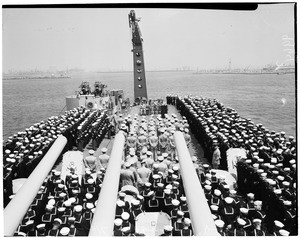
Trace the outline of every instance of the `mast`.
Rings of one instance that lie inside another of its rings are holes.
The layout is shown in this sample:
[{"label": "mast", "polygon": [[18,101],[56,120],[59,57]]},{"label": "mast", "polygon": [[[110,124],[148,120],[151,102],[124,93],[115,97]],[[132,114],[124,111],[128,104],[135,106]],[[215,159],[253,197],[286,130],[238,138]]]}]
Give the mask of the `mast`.
[{"label": "mast", "polygon": [[134,76],[134,99],[136,103],[139,103],[141,99],[145,98],[146,100],[148,99],[147,95],[146,80],[144,62],[142,43],[143,39],[141,37],[141,33],[139,28],[138,21],[141,19],[136,19],[135,12],[134,10],[131,10],[129,15],[129,27],[131,28],[133,49],[132,50],[133,54]]}]

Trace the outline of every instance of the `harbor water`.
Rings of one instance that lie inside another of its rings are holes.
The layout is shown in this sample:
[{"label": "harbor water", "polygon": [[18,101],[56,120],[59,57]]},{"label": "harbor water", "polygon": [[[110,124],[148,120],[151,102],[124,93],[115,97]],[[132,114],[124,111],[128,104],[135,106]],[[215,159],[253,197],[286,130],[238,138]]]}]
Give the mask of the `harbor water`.
[{"label": "harbor water", "polygon": [[[167,72],[146,72],[147,82],[148,97],[153,99],[160,98],[165,98],[167,94],[176,94],[180,96],[189,95],[216,98],[227,107],[234,108],[240,116],[251,119],[255,123],[262,123],[267,129],[277,131],[275,132],[285,131],[287,135],[296,136],[296,97],[295,74],[289,74],[278,75],[274,74],[262,74],[256,75],[244,74],[194,74],[190,71],[171,71]],[[74,92],[79,90],[79,85],[84,81],[90,82],[92,88],[95,81],[99,81],[107,85],[107,89],[123,89],[126,97],[130,98],[133,103],[133,72],[103,73],[89,73],[85,72],[71,75],[71,78],[35,79],[3,80],[3,140],[6,141],[8,137],[42,120],[45,120],[51,116],[63,114],[65,110],[65,96],[74,94]]]}]

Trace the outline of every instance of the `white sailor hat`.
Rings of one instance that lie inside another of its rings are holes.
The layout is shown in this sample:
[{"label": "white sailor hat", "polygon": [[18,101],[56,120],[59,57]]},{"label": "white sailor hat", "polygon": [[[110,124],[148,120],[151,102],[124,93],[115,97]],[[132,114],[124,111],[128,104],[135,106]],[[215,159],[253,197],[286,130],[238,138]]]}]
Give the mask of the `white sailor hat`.
[{"label": "white sailor hat", "polygon": [[238,218],[237,221],[239,225],[244,226],[246,223],[246,221],[240,218]]},{"label": "white sailor hat", "polygon": [[150,187],[151,185],[151,183],[150,182],[146,182],[145,185],[146,187]]},{"label": "white sailor hat", "polygon": [[280,229],[282,230],[279,230],[280,235],[283,236],[289,236],[290,232],[286,231],[288,230]]},{"label": "white sailor hat", "polygon": [[162,157],[164,158],[168,157],[168,153],[162,153]]},{"label": "white sailor hat", "polygon": [[54,174],[56,176],[60,176],[61,172],[59,171],[55,171]]},{"label": "white sailor hat", "polygon": [[115,226],[121,226],[123,222],[123,220],[119,218],[115,219],[114,222]]},{"label": "white sailor hat", "polygon": [[124,212],[121,214],[121,218],[124,220],[128,220],[130,216],[128,212]]},{"label": "white sailor hat", "polygon": [[180,203],[177,199],[173,199],[172,201],[172,205],[175,206],[179,206]]},{"label": "white sailor hat", "polygon": [[281,194],[282,193],[281,189],[274,189],[274,193],[277,195]]},{"label": "white sailor hat", "polygon": [[116,202],[118,207],[124,207],[125,206],[125,202],[121,200],[117,200],[117,202]]},{"label": "white sailor hat", "polygon": [[236,195],[237,193],[237,191],[233,189],[232,189],[228,192],[232,195]]},{"label": "white sailor hat", "polygon": [[215,225],[220,228],[223,228],[225,224],[223,220],[217,219],[219,220],[215,220]]},{"label": "white sailor hat", "polygon": [[165,188],[168,189],[172,190],[173,186],[170,184],[168,184],[168,186],[167,184]]},{"label": "white sailor hat", "polygon": [[93,198],[93,194],[89,193],[86,193],[85,195],[86,199],[92,199]]},{"label": "white sailor hat", "polygon": [[[119,194],[119,197],[124,198],[126,195],[127,194],[123,192],[119,192],[118,196]],[[151,184],[150,183],[150,185],[151,185]]]},{"label": "white sailor hat", "polygon": [[240,208],[240,212],[244,214],[246,214],[250,211],[246,208],[242,208],[244,207]]},{"label": "white sailor hat", "polygon": [[77,205],[74,207],[74,211],[77,212],[81,212],[82,210],[82,205]]},{"label": "white sailor hat", "polygon": [[220,208],[216,205],[211,205],[210,207],[212,211],[216,211]]},{"label": "white sailor hat", "polygon": [[71,202],[72,201],[68,200],[64,202],[64,205],[67,207],[71,206]]},{"label": "white sailor hat", "polygon": [[139,201],[143,201],[144,199],[145,198],[141,195],[137,195],[137,198]]},{"label": "white sailor hat", "polygon": [[274,220],[274,222],[275,226],[279,228],[283,228],[284,226],[285,225],[281,222],[277,220]]},{"label": "white sailor hat", "polygon": [[58,212],[63,212],[67,209],[64,207],[59,207],[58,210]]},{"label": "white sailor hat", "polygon": [[163,161],[164,159],[164,157],[162,156],[158,156],[157,160],[158,158],[158,161]]},{"label": "white sailor hat", "polygon": [[173,228],[171,225],[165,225],[164,228],[165,231],[170,232],[174,229]]},{"label": "white sailor hat", "polygon": [[207,180],[205,180],[204,184],[205,182],[205,185],[211,185],[211,181]]},{"label": "white sailor hat", "polygon": [[146,155],[147,154],[149,157],[150,155],[151,157],[152,153],[151,151],[147,151]]},{"label": "white sailor hat", "polygon": [[173,166],[172,168],[174,172],[179,170],[179,167],[177,166]]},{"label": "white sailor hat", "polygon": [[48,201],[48,205],[49,205],[53,206],[56,202],[55,199],[51,199]]},{"label": "white sailor hat", "polygon": [[86,208],[90,210],[94,208],[94,207],[93,203],[86,203]]},{"label": "white sailor hat", "polygon": [[130,150],[129,153],[132,157],[133,156],[135,155],[135,151],[134,150]]},{"label": "white sailor hat", "polygon": [[254,205],[262,206],[260,205],[262,205],[262,201],[258,200],[256,200],[255,202],[254,200]]},{"label": "white sailor hat", "polygon": [[131,163],[129,162],[125,162],[124,166],[127,168],[129,168],[131,165]]},{"label": "white sailor hat", "polygon": [[226,196],[225,201],[227,204],[231,204],[233,202],[233,198],[229,197],[227,197]]},{"label": "white sailor hat", "polygon": [[168,188],[164,189],[164,193],[168,195],[171,194],[171,189],[166,189]]},{"label": "white sailor hat", "polygon": [[70,230],[70,228],[68,227],[63,227],[62,229],[61,227],[60,234],[63,236],[67,236],[69,234]]},{"label": "white sailor hat", "polygon": [[17,235],[19,236],[23,236],[23,237],[27,236],[27,234],[23,232],[18,232]]},{"label": "white sailor hat", "polygon": [[107,148],[104,147],[100,150],[104,153],[108,152],[107,151]]},{"label": "white sailor hat", "polygon": [[279,175],[278,177],[277,175],[277,179],[280,181],[284,181],[284,177]]},{"label": "white sailor hat", "polygon": [[261,223],[263,221],[261,219],[255,218],[257,219],[253,219],[253,223]]},{"label": "white sailor hat", "polygon": [[94,180],[91,178],[87,180],[88,184],[93,184]]},{"label": "white sailor hat", "polygon": [[281,183],[285,186],[290,186],[290,183],[286,181],[285,181]]},{"label": "white sailor hat", "polygon": [[216,189],[215,188],[214,193],[216,196],[220,196],[222,194],[220,190]]},{"label": "white sailor hat", "polygon": [[182,217],[184,216],[184,212],[180,210],[177,211],[177,216]]},{"label": "white sailor hat", "polygon": [[248,193],[247,196],[248,198],[253,199],[254,199],[254,194],[252,193]]},{"label": "white sailor hat", "polygon": [[74,197],[70,197],[68,200],[71,204],[76,202],[76,198]]},{"label": "white sailor hat", "polygon": [[53,205],[47,204],[46,206],[46,210],[52,211],[51,210],[55,207]]},{"label": "white sailor hat", "polygon": [[125,233],[125,234],[130,232],[130,227],[128,226],[124,227],[120,230],[124,233]]},{"label": "white sailor hat", "polygon": [[151,196],[154,195],[154,191],[150,191],[147,195],[147,196]]},{"label": "white sailor hat", "polygon": [[96,152],[93,150],[89,150],[89,154],[92,155]]},{"label": "white sailor hat", "polygon": [[210,191],[212,187],[209,185],[204,185],[204,188],[209,191]]},{"label": "white sailor hat", "polygon": [[287,200],[282,203],[287,206],[291,206],[292,204],[292,202]]},{"label": "white sailor hat", "polygon": [[45,228],[45,224],[43,223],[36,226],[37,229],[41,229]]},{"label": "white sailor hat", "polygon": [[191,220],[188,218],[184,218],[184,222],[183,220],[184,224],[189,225],[191,224]]},{"label": "white sailor hat", "polygon": [[34,220],[28,220],[25,224],[26,226],[33,225],[34,224]]},{"label": "white sailor hat", "polygon": [[184,196],[181,196],[180,199],[183,203],[184,202],[188,199]]},{"label": "white sailor hat", "polygon": [[133,200],[132,198],[131,203],[133,206],[137,206],[140,205],[140,200],[134,199]]},{"label": "white sailor hat", "polygon": [[163,188],[164,186],[164,184],[162,183],[157,183],[157,185],[159,188]]},{"label": "white sailor hat", "polygon": [[54,222],[56,222],[60,224],[62,223],[62,222],[60,218],[56,218],[55,217]]},{"label": "white sailor hat", "polygon": [[174,174],[172,174],[172,179],[174,180],[178,179],[178,175]]},{"label": "white sailor hat", "polygon": [[152,176],[154,180],[156,180],[160,178],[160,176],[161,175],[155,174]]}]

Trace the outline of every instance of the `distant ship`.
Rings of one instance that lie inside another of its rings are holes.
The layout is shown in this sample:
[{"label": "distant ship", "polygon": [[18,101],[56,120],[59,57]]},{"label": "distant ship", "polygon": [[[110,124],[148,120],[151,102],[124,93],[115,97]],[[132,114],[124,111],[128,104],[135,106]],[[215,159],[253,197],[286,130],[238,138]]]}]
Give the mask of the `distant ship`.
[{"label": "distant ship", "polygon": [[271,74],[275,74],[279,75],[286,74],[295,74],[295,67],[290,65],[277,66],[269,65],[265,67],[264,67],[261,69],[252,69],[254,70],[246,69],[227,69],[207,70],[198,70],[192,74],[248,74],[252,75]]}]

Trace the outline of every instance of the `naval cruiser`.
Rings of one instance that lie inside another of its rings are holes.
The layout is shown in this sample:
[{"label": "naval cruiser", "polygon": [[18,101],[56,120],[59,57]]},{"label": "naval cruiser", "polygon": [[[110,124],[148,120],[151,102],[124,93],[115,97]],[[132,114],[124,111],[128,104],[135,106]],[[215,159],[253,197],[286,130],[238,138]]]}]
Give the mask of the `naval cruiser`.
[{"label": "naval cruiser", "polygon": [[139,20],[132,9],[129,14],[129,24],[132,33],[134,82],[134,103],[127,101],[122,90],[110,90],[100,82],[95,82],[94,87],[83,81],[75,95],[65,97],[67,109],[63,115],[50,117],[10,137],[3,147],[3,164],[4,236],[208,236],[237,236],[298,235],[296,157],[296,140],[292,137],[286,137],[285,132],[270,131],[261,124],[254,124],[250,119],[241,117],[234,109],[227,107],[214,98],[204,98],[200,96],[188,96],[166,95],[165,99],[152,100],[148,98],[141,32],[138,24]]}]

